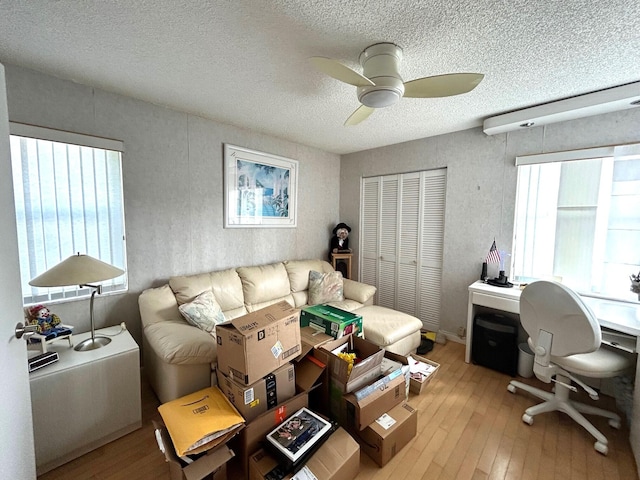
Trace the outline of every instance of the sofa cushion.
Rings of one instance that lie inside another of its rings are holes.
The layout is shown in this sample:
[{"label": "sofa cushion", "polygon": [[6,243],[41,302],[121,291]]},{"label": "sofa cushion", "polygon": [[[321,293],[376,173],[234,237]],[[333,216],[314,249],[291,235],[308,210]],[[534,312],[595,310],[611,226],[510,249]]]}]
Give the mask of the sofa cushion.
[{"label": "sofa cushion", "polygon": [[173,364],[206,364],[216,361],[216,341],[210,334],[192,326],[182,319],[152,324],[143,330],[148,343],[153,349],[156,355],[164,361]]},{"label": "sofa cushion", "polygon": [[341,272],[322,273],[312,270],[309,273],[309,288],[308,301],[309,305],[322,304],[332,302],[339,302],[344,300],[343,289],[343,280]]},{"label": "sofa cushion", "polygon": [[251,267],[241,267],[236,269],[241,280],[244,294],[244,302],[248,309],[251,310],[250,306],[258,304],[270,304],[286,297],[290,298],[290,287],[289,278],[283,262],[274,264]]},{"label": "sofa cushion", "polygon": [[307,291],[309,286],[309,272],[313,270],[314,271],[323,272],[322,260],[297,260],[295,261],[285,261],[284,265],[287,271],[289,277],[290,287],[292,293]]},{"label": "sofa cushion", "polygon": [[220,271],[186,276],[175,276],[170,278],[169,284],[175,295],[178,305],[190,302],[199,295],[205,291],[212,291],[216,300],[227,318],[240,315],[245,314],[242,282],[235,269],[228,269]]},{"label": "sofa cushion", "polygon": [[212,291],[208,290],[199,295],[191,302],[180,305],[179,310],[183,317],[191,324],[209,333],[214,332],[216,325],[225,321],[225,317],[220,306],[215,299]]},{"label": "sofa cushion", "polygon": [[366,306],[352,312],[361,315],[363,319],[363,325],[365,338],[379,346],[384,347],[392,344],[416,332],[419,332],[423,325],[419,319],[408,314],[377,305]]}]

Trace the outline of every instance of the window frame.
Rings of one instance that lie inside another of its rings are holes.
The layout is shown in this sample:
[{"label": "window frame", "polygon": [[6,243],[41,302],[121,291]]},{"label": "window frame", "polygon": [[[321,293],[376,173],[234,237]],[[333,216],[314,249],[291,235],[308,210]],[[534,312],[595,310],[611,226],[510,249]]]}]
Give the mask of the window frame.
[{"label": "window frame", "polygon": [[[640,143],[631,143],[627,144],[612,145],[530,155],[516,156],[515,163],[516,167],[550,163],[589,160],[611,160],[611,167],[616,160],[636,159],[640,157]],[[516,264],[519,260],[517,251],[518,201],[520,197],[520,186],[521,171],[518,170],[518,184],[516,188],[512,245],[511,268],[515,279],[519,274],[516,270]],[[630,302],[633,295],[622,296],[613,296],[609,293],[599,293],[587,291],[578,291],[582,295],[619,301]],[[602,206],[610,201],[610,197],[604,200],[599,197],[597,207]],[[605,241],[595,235],[594,243]]]},{"label": "window frame", "polygon": [[[116,152],[119,156],[119,198],[122,233],[122,266],[117,265],[125,271],[118,282],[111,285],[106,281],[102,291],[102,295],[112,295],[126,293],[129,288],[127,262],[126,228],[124,199],[123,170],[124,143],[122,141],[103,137],[99,137],[15,122],[9,122],[10,132],[10,137],[24,137],[36,140],[43,140],[62,144]],[[27,306],[39,303],[56,304],[88,299],[92,293],[91,289],[78,286],[44,288],[32,287],[29,294],[23,289],[25,281],[32,280],[21,278],[21,290],[23,297],[23,304]],[[79,252],[59,253],[61,262],[74,253],[87,253],[95,257],[100,257],[93,252]],[[14,175],[12,172],[12,185],[16,188]],[[17,212],[13,211],[16,216],[16,227],[18,228]],[[108,259],[101,259],[108,263],[113,263]],[[24,272],[21,265],[21,277]],[[109,236],[113,233],[110,227]],[[57,262],[47,267],[53,267]],[[109,247],[109,252],[114,251]],[[95,182],[95,171],[93,177]],[[81,229],[86,232],[85,228]]]}]

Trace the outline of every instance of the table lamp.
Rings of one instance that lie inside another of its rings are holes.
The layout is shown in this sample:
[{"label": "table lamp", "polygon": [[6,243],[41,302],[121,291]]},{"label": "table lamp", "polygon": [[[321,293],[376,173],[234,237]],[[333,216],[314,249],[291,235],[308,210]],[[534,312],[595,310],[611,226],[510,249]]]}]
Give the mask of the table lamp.
[{"label": "table lamp", "polygon": [[106,345],[112,341],[109,337],[96,336],[95,332],[93,311],[94,297],[96,293],[101,294],[102,286],[93,283],[112,279],[124,274],[123,270],[101,261],[88,255],[83,255],[79,253],[68,258],[30,281],[29,285],[37,287],[57,287],[75,285],[92,288],[90,303],[90,315],[91,337],[77,344],[74,350],[81,351],[87,351],[96,349]]}]

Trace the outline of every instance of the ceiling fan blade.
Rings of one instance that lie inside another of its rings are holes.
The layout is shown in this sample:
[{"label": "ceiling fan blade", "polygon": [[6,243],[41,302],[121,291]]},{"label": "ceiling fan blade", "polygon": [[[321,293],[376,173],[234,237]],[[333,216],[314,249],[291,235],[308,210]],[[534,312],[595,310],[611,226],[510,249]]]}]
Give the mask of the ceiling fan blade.
[{"label": "ceiling fan blade", "polygon": [[375,109],[364,105],[362,105],[356,109],[344,123],[345,126],[349,126],[356,125],[368,118]]},{"label": "ceiling fan blade", "polygon": [[404,97],[415,98],[432,98],[452,96],[469,92],[475,88],[482,80],[485,75],[476,73],[455,73],[421,78],[410,81],[404,83],[405,90]]},{"label": "ceiling fan blade", "polygon": [[338,80],[354,86],[371,86],[375,85],[372,81],[348,67],[335,60],[324,57],[311,57],[310,60],[315,67],[322,72]]}]

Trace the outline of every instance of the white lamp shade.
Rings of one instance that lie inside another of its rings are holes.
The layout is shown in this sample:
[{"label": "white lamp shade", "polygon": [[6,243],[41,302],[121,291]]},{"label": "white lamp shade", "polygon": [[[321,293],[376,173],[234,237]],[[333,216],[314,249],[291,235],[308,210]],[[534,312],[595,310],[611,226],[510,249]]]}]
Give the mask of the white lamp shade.
[{"label": "white lamp shade", "polygon": [[78,254],[68,258],[30,281],[29,285],[37,287],[53,287],[75,285],[84,285],[107,280],[118,277],[125,272],[118,268],[87,255]]}]

